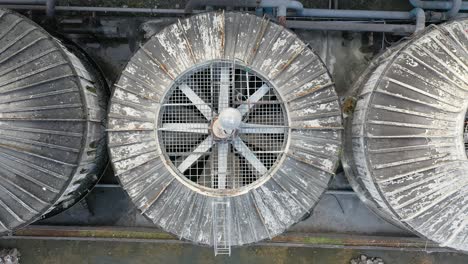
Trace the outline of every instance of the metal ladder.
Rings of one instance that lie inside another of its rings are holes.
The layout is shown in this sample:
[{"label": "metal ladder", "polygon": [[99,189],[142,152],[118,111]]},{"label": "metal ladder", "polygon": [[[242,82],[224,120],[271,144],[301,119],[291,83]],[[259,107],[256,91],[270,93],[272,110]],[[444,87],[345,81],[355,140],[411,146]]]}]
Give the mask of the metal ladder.
[{"label": "metal ladder", "polygon": [[231,244],[230,231],[231,225],[230,221],[231,217],[231,211],[230,202],[223,202],[215,201],[212,203],[213,207],[213,238],[214,252],[215,256],[220,255],[231,255]]}]

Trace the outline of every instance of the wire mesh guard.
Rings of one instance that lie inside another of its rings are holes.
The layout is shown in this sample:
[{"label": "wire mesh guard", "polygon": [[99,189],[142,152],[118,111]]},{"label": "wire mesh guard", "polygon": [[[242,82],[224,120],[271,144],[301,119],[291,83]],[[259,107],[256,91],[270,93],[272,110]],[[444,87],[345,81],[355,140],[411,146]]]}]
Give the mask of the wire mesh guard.
[{"label": "wire mesh guard", "polygon": [[[181,77],[169,91],[163,101],[158,127],[160,142],[166,158],[171,163],[178,174],[204,187],[219,189],[236,189],[250,184],[265,176],[280,159],[285,150],[288,131],[286,112],[283,104],[272,85],[259,75],[248,68],[232,61],[214,61],[192,69]],[[226,129],[216,124],[223,121],[219,117],[221,113],[231,111],[239,113],[242,118],[240,125],[233,129]],[[217,134],[216,129],[224,130]]]}]

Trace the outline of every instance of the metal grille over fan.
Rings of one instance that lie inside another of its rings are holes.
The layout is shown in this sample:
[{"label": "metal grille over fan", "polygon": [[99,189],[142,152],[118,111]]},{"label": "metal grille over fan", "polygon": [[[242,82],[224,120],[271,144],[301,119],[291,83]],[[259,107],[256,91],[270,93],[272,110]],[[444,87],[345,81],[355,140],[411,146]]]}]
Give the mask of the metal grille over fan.
[{"label": "metal grille over fan", "polygon": [[358,98],[355,111],[346,122],[346,139],[343,161],[346,172],[356,191],[363,190],[362,198],[381,214],[425,237],[446,246],[461,250],[468,251],[468,163],[463,136],[468,103],[468,19],[461,19],[430,28],[412,39],[393,47],[374,62],[357,84],[355,92]]},{"label": "metal grille over fan", "polygon": [[317,55],[287,29],[250,14],[229,12],[225,13],[204,13],[180,21],[162,30],[141,47],[131,59],[115,86],[109,114],[109,143],[112,163],[124,189],[141,212],[156,224],[182,238],[203,244],[215,246],[215,253],[229,252],[230,245],[240,245],[259,241],[279,234],[308,214],[323,193],[338,164],[342,130],[340,106],[329,74]]},{"label": "metal grille over fan", "polygon": [[[281,158],[285,148],[288,130],[286,113],[283,103],[272,86],[246,66],[242,66],[234,62],[222,61],[215,61],[198,67],[181,76],[163,100],[159,123],[159,140],[166,157],[173,165],[176,172],[186,178],[202,186],[218,189],[235,189],[251,184],[267,174]],[[232,124],[237,117],[241,117],[236,124]]]}]

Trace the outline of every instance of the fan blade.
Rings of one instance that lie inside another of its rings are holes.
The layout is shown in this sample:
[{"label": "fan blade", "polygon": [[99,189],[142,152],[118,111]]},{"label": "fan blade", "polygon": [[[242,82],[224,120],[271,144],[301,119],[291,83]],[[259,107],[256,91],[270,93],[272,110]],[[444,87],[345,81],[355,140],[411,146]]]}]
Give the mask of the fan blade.
[{"label": "fan blade", "polygon": [[257,91],[248,98],[247,99],[244,103],[237,107],[237,108],[241,113],[243,115],[247,114],[251,108],[253,108],[258,101],[264,96],[267,94],[270,89],[270,88],[267,84],[263,84]]},{"label": "fan blade", "polygon": [[205,123],[164,123],[162,127],[157,130],[163,131],[182,132],[192,133],[207,134],[209,133],[209,124]]},{"label": "fan blade", "polygon": [[202,100],[187,84],[184,83],[179,86],[179,88],[187,97],[194,105],[203,115],[206,119],[210,121],[215,113],[212,111],[211,107]]},{"label": "fan blade", "polygon": [[229,147],[229,143],[227,142],[221,142],[217,144],[218,148],[218,189],[225,189],[226,187],[227,166],[228,156]]},{"label": "fan blade", "polygon": [[192,153],[178,166],[179,172],[183,173],[189,168],[205,153],[211,148],[214,143],[212,136],[210,135],[196,147]]},{"label": "fan blade", "polygon": [[229,77],[229,72],[230,68],[226,67],[222,67],[221,69],[220,76],[220,88],[218,102],[218,111],[221,113],[222,110],[229,107],[229,90],[230,86]]},{"label": "fan blade", "polygon": [[242,123],[240,128],[239,131],[240,133],[253,134],[283,134],[287,132],[288,130],[288,126],[272,125],[255,124],[247,123]]},{"label": "fan blade", "polygon": [[233,145],[236,149],[261,175],[264,175],[268,170],[264,165],[239,137],[235,137],[233,141]]}]

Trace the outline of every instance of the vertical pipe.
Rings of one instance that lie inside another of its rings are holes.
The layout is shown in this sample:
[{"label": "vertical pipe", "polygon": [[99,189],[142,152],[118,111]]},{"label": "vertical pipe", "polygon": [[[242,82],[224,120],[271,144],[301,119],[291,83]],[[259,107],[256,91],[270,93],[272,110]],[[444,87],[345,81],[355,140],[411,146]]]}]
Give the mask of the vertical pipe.
[{"label": "vertical pipe", "polygon": [[413,8],[415,9],[411,10],[411,14],[414,16],[416,23],[415,33],[422,31],[425,27],[425,13],[423,9],[419,8]]},{"label": "vertical pipe", "polygon": [[46,13],[47,17],[52,18],[55,16],[55,12],[56,0],[47,0],[46,5]]}]

